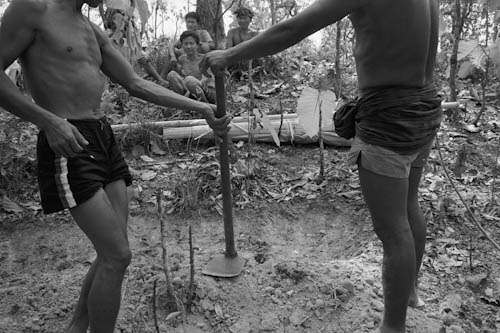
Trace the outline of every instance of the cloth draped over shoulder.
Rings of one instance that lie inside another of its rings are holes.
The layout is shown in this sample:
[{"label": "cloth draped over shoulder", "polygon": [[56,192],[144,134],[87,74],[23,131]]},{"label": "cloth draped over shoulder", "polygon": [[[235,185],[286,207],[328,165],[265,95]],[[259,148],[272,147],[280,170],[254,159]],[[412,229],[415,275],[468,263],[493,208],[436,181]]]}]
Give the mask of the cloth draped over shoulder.
[{"label": "cloth draped over shoulder", "polygon": [[361,96],[356,103],[355,122],[356,135],[369,144],[378,145],[402,154],[411,154],[430,142],[434,137],[440,125],[442,117],[441,99],[433,85],[429,85],[422,88],[402,87],[396,87],[392,86],[367,89],[363,91]]}]

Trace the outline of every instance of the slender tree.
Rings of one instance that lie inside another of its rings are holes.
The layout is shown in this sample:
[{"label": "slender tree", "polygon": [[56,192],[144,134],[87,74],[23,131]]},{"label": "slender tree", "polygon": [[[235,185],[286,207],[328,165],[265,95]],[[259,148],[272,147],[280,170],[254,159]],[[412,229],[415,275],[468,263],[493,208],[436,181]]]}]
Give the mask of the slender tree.
[{"label": "slender tree", "polygon": [[452,53],[450,59],[450,73],[449,84],[451,92],[451,100],[456,102],[457,98],[456,78],[458,71],[458,54],[459,44],[462,37],[463,28],[467,18],[471,10],[473,0],[454,0],[453,8],[452,13],[452,39],[453,37],[452,46]]},{"label": "slender tree", "polygon": [[196,12],[200,15],[201,19],[201,28],[202,28],[208,31],[216,43],[216,48],[222,48],[222,42],[225,35],[222,11],[222,0],[197,0],[197,5]]}]

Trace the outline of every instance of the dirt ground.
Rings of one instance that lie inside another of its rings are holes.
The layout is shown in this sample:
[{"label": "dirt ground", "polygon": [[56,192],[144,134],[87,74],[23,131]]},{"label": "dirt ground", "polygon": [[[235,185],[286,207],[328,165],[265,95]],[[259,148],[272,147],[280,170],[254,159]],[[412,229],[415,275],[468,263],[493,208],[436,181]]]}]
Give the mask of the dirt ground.
[{"label": "dirt ground", "polygon": [[[174,288],[180,298],[184,299],[190,271],[188,226],[192,225],[195,268],[195,295],[191,311],[184,320],[167,312],[166,286],[161,255],[160,225],[154,193],[160,188],[167,199],[170,194],[169,181],[186,160],[203,154],[203,149],[167,157],[155,157],[151,160],[128,157],[137,180],[132,191],[129,237],[134,256],[124,281],[122,302],[116,332],[155,332],[154,308],[160,332],[214,333],[299,332],[373,332],[380,321],[383,308],[381,282],[381,245],[371,230],[370,219],[359,190],[355,171],[346,170],[341,164],[347,150],[328,147],[326,154],[326,180],[318,186],[309,176],[318,170],[318,149],[314,146],[276,148],[269,145],[260,145],[254,149],[259,158],[260,182],[262,197],[235,195],[234,224],[239,255],[244,261],[244,270],[238,277],[227,279],[202,276],[201,271],[208,261],[225,249],[222,217],[213,206],[194,203],[198,209],[166,214],[168,262]],[[83,277],[95,256],[91,245],[65,212],[47,217],[35,210],[32,214],[0,214],[0,331],[4,333],[27,332],[63,332],[70,319]],[[423,181],[422,205],[429,222],[429,235],[420,284],[421,294],[427,305],[422,309],[408,308],[407,333],[441,332],[500,332],[499,300],[500,284],[498,255],[487,242],[479,238],[474,243],[474,252],[466,252],[470,245],[468,233],[473,228],[462,220],[440,217],[439,206],[444,194],[432,196],[437,155],[433,154]],[[474,253],[474,271],[469,270],[469,253]],[[281,189],[281,194],[269,190],[269,184]],[[221,198],[202,198],[200,203]],[[168,213],[168,198],[164,205]]]}]

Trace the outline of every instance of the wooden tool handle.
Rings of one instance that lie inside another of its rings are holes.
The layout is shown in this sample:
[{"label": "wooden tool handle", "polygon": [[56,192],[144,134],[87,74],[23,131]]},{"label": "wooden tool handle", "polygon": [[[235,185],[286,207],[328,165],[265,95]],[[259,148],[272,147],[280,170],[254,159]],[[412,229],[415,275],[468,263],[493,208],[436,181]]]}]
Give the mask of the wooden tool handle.
[{"label": "wooden tool handle", "polygon": [[[222,137],[222,141],[220,143],[220,160],[221,182],[221,189],[223,201],[223,210],[224,226],[226,249],[226,256],[233,257],[237,256],[234,239],[233,221],[232,212],[232,195],[229,165],[228,146],[228,137],[227,134]],[[216,117],[220,118],[226,115],[226,94],[224,81],[225,79],[223,73],[220,73],[215,76],[216,100],[217,104]]]}]

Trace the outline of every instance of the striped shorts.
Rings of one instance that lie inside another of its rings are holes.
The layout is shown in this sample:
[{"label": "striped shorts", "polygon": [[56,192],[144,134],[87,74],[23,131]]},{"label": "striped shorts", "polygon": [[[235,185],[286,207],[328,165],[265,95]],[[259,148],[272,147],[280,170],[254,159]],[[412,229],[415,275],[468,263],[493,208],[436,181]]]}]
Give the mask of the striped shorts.
[{"label": "striped shorts", "polygon": [[44,130],[39,132],[37,146],[38,180],[43,211],[47,214],[75,207],[90,199],[100,189],[112,182],[123,179],[128,187],[133,182],[128,167],[118,146],[111,128],[105,117],[97,120],[67,120],[76,127],[89,143],[82,152],[71,158],[67,158],[55,154],[49,146]]}]

